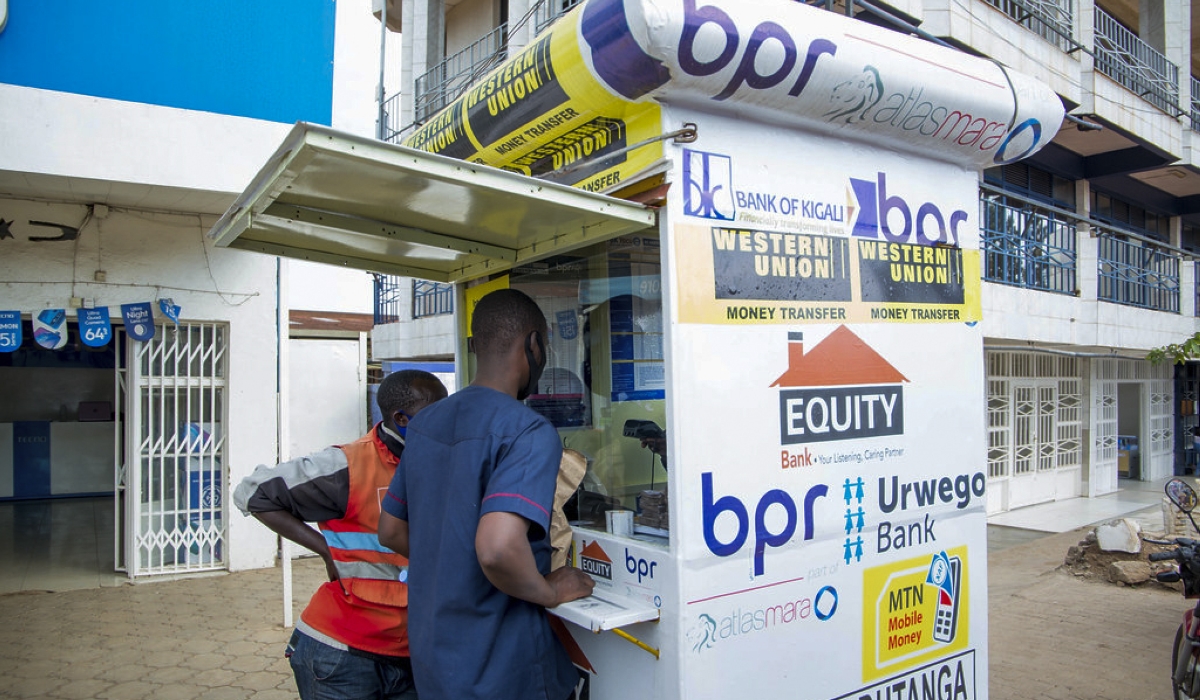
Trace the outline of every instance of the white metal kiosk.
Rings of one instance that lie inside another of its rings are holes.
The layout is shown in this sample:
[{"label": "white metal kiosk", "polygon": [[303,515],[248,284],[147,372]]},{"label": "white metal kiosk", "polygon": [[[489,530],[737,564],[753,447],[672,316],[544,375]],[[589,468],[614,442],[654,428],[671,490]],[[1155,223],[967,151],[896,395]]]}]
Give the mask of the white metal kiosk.
[{"label": "white metal kiosk", "polygon": [[[531,405],[557,425],[565,445],[588,457],[588,476],[567,512],[575,527],[572,563],[594,576],[596,595],[558,611],[591,698],[983,698],[987,696],[985,445],[978,170],[1028,156],[1053,138],[1064,113],[1052,91],[993,63],[786,0],[587,0],[416,132],[403,148],[300,124],[212,233],[218,244],[458,284],[459,382],[469,383],[473,369],[464,338],[472,302],[497,285],[522,288],[540,303],[551,327],[551,361]],[[663,438],[665,460],[642,446]]]}]

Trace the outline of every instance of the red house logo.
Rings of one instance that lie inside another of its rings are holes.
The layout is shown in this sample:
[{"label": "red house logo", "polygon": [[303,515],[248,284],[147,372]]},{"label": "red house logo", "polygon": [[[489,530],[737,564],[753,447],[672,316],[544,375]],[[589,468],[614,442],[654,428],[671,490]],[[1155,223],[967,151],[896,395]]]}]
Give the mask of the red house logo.
[{"label": "red house logo", "polygon": [[586,573],[612,581],[612,561],[597,541],[593,541],[584,547],[580,553],[580,569]]},{"label": "red house logo", "polygon": [[789,367],[771,386],[785,387],[780,393],[781,440],[784,445],[833,441],[899,434],[903,433],[903,383],[910,381],[886,360],[845,326],[840,326],[805,354],[802,332],[789,332]]}]

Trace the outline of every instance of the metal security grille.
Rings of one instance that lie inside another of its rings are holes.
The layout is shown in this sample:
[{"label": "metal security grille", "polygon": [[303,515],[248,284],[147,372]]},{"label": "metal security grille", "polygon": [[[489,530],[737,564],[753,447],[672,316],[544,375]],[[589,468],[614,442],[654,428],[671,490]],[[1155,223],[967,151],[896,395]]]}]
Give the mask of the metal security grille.
[{"label": "metal security grille", "polygon": [[1012,435],[1011,416],[1011,399],[1009,391],[1009,382],[1005,380],[988,380],[988,476],[992,479],[1011,476],[1011,439]]},{"label": "metal security grille", "polygon": [[1123,240],[1095,227],[1095,231],[1099,234],[1099,265],[1098,296],[1101,300],[1160,311],[1179,313],[1180,293],[1179,257],[1152,244]]},{"label": "metal security grille", "polygon": [[1020,476],[1033,472],[1035,457],[1038,451],[1037,441],[1036,404],[1034,397],[1035,389],[1030,386],[1017,386],[1014,392],[1014,476]]},{"label": "metal security grille", "polygon": [[1092,433],[1092,450],[1090,462],[1094,475],[1102,479],[1101,483],[1108,481],[1115,483],[1117,452],[1117,360],[1093,360],[1093,367],[1091,427]]},{"label": "metal security grille", "polygon": [[1060,470],[1082,468],[1083,383],[1081,362],[1074,357],[1045,354],[995,350],[987,353],[988,381],[988,476],[992,482],[1008,480],[1025,484],[1011,507],[1062,497],[1057,491],[1061,487],[1055,473]]},{"label": "metal security grille", "polygon": [[[1074,467],[1082,465],[1082,428],[1083,420],[1082,411],[1083,405],[1082,380],[1078,376],[1071,378],[1063,378],[1058,381],[1056,416],[1057,467]],[[1078,365],[1074,358],[1062,358],[1070,361],[1072,366]]]},{"label": "metal security grille", "polygon": [[1020,207],[1008,205],[994,193],[982,189],[980,195],[983,247],[985,257],[984,278],[988,281],[1014,286],[1064,294],[1074,294],[1077,288],[1076,275],[1077,256],[1076,247],[1076,225],[1074,221],[1066,221],[1054,212],[1029,203],[1021,203]]},{"label": "metal security grille", "polygon": [[1071,52],[1079,46],[1072,38],[1073,30],[1072,2],[1063,0],[985,0],[1018,23],[1059,47],[1063,51]]},{"label": "metal security grille", "polygon": [[453,313],[454,291],[453,285],[414,279],[412,297],[412,318],[415,319]]},{"label": "metal security grille", "polygon": [[126,479],[128,544],[126,550],[126,567],[132,576],[224,569],[226,515],[221,497],[224,481],[228,330],[221,324],[186,323],[158,328],[154,338],[144,343],[132,343],[128,385],[132,392],[128,430],[131,448],[126,469],[135,471]]},{"label": "metal security grille", "polygon": [[1181,115],[1178,105],[1179,68],[1173,63],[1106,12],[1097,4],[1094,8],[1094,55],[1096,69],[1173,117]]}]

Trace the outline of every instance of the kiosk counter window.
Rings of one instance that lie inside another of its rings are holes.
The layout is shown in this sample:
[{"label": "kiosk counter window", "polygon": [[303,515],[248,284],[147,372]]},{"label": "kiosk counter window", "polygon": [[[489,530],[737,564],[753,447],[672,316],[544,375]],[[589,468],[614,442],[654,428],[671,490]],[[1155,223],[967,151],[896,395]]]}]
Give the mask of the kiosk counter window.
[{"label": "kiosk counter window", "polygon": [[574,252],[519,266],[508,274],[508,285],[531,296],[543,310],[548,325],[547,362],[536,393],[526,400],[527,405],[550,420],[560,433],[564,448],[578,451],[587,461],[587,472],[576,496],[563,509],[574,527],[605,530],[609,511],[630,513],[634,538],[666,544],[669,522],[667,482],[666,421],[660,255],[658,237],[652,234],[618,238]]}]

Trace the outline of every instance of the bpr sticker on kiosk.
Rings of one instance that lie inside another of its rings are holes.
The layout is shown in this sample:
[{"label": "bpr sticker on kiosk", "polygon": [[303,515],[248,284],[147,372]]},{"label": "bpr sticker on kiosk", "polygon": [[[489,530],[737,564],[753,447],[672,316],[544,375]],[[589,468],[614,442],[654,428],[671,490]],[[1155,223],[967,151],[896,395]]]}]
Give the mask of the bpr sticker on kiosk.
[{"label": "bpr sticker on kiosk", "polygon": [[906,670],[966,648],[968,641],[969,602],[966,546],[864,570],[863,681],[869,681]]}]

